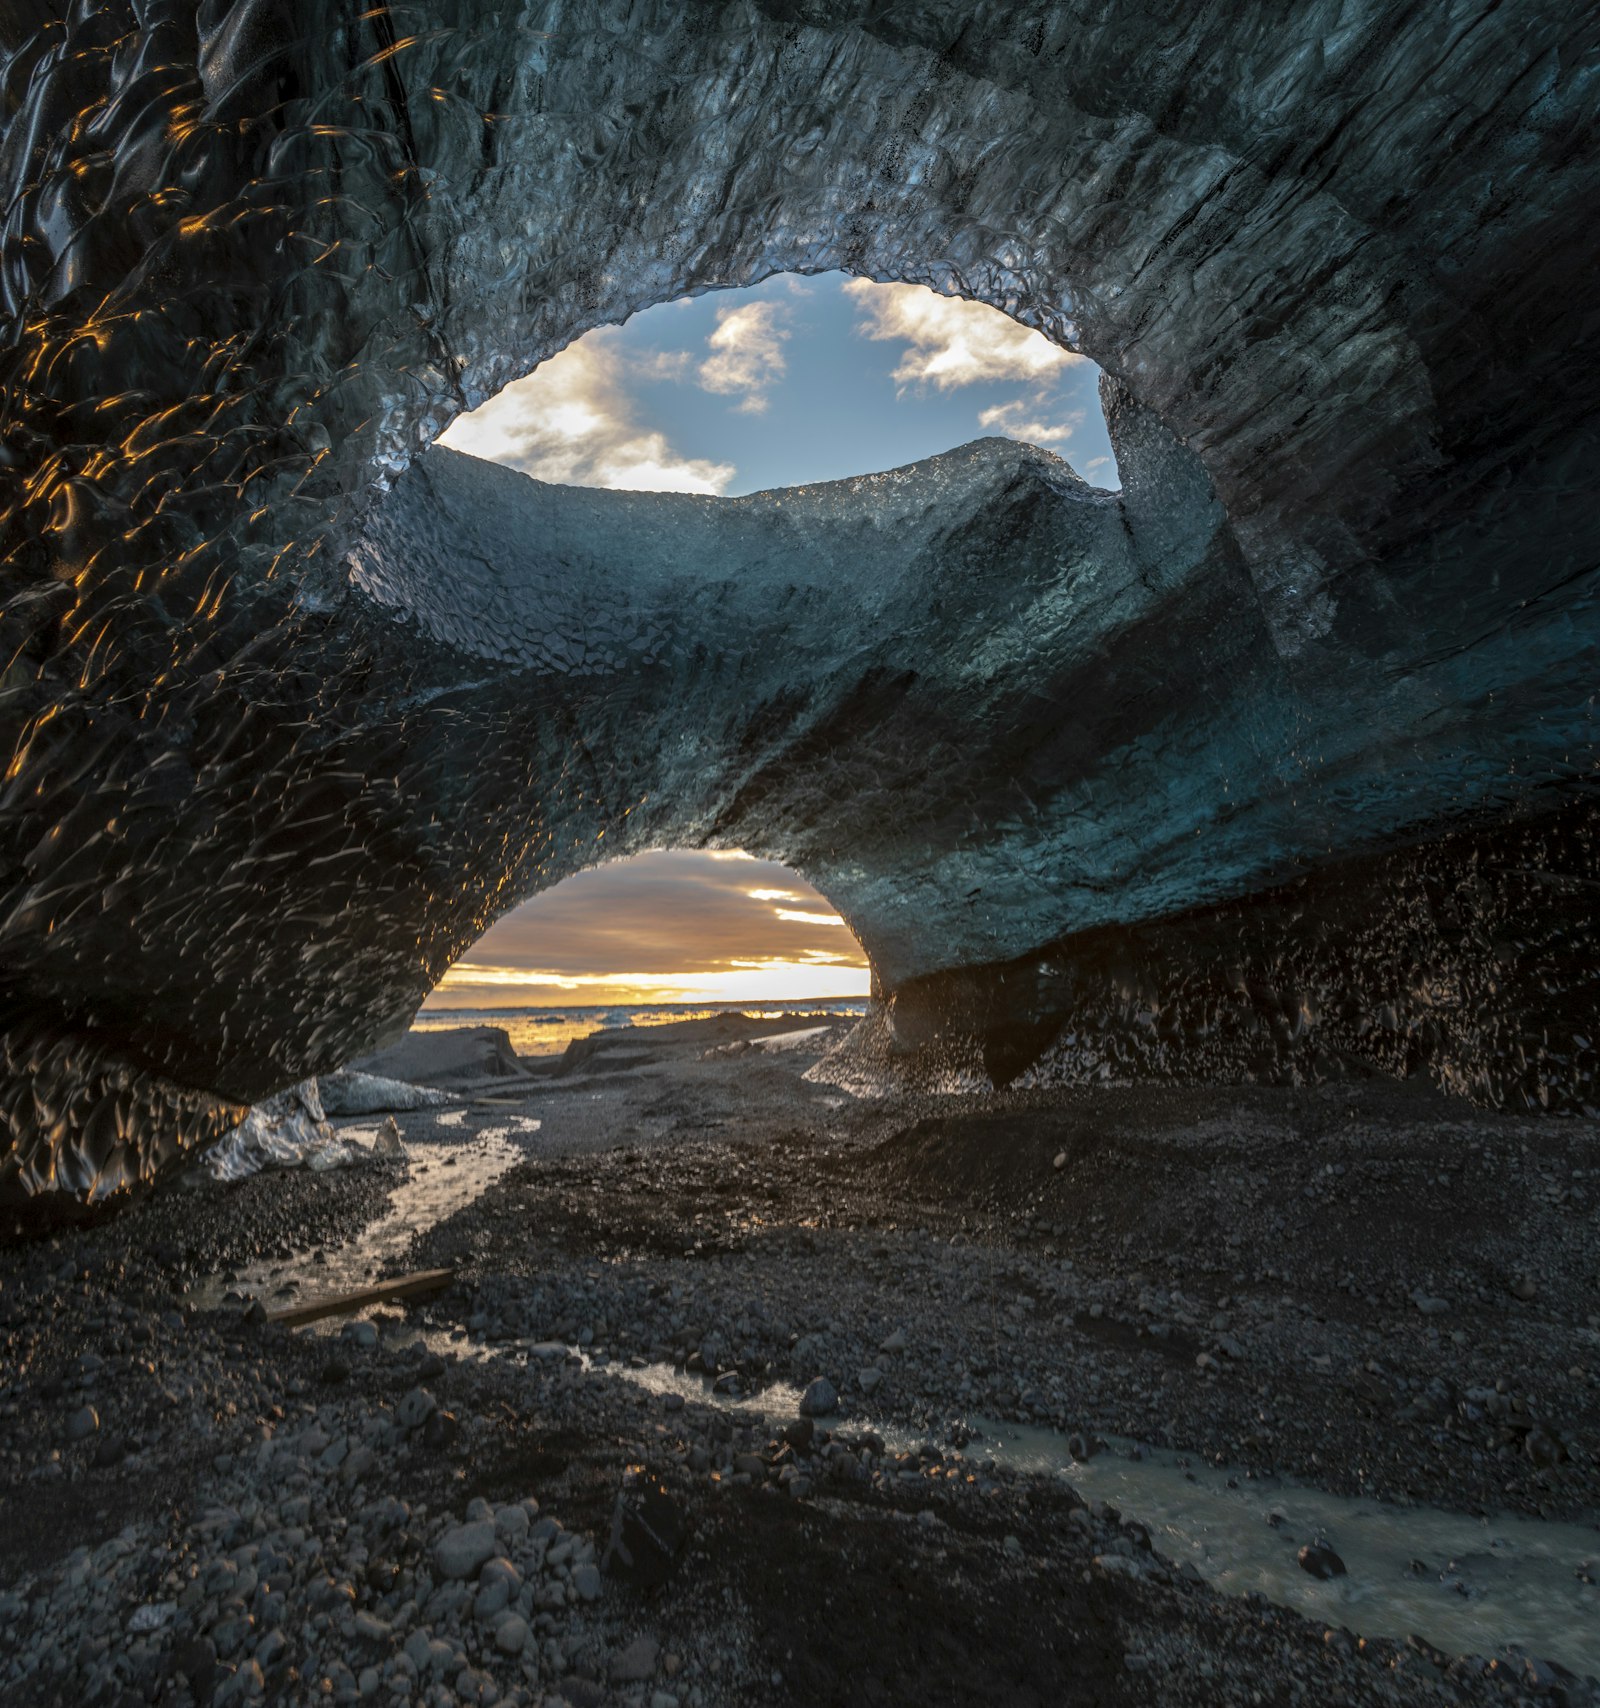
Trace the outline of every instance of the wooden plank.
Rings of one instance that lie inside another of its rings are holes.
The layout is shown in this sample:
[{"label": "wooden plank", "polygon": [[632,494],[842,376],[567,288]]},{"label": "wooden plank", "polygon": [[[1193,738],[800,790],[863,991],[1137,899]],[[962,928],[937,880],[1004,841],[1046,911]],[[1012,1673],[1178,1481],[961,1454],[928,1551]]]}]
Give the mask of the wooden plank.
[{"label": "wooden plank", "polygon": [[298,1326],[329,1317],[351,1313],[386,1301],[410,1299],[441,1290],[455,1279],[455,1270],[447,1268],[413,1273],[347,1293],[325,1296],[267,1313],[266,1321],[287,1326]]}]

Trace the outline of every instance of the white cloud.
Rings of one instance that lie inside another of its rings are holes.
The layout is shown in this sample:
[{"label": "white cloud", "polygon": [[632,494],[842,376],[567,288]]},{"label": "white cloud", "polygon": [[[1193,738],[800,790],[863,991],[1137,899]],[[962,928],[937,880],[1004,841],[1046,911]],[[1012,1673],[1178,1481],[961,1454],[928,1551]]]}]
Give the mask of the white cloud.
[{"label": "white cloud", "polygon": [[987,305],[939,295],[923,285],[883,284],[857,277],[842,287],[860,310],[859,330],[869,339],[905,343],[906,349],[892,376],[903,385],[931,383],[941,391],[977,383],[1013,380],[1042,385],[1085,358],[1066,350]]},{"label": "white cloud", "polygon": [[1074,411],[1063,419],[1051,421],[1036,413],[1042,400],[1020,398],[982,410],[978,417],[979,425],[985,429],[1036,445],[1045,445],[1064,442],[1071,437],[1076,426],[1081,424],[1084,418],[1083,411]]},{"label": "white cloud", "polygon": [[699,386],[710,392],[739,398],[734,407],[742,413],[761,414],[768,408],[767,390],[785,375],[786,363],[783,347],[789,336],[782,305],[762,300],[719,310],[717,326],[706,341],[712,353],[699,367]]},{"label": "white cloud", "polygon": [[451,448],[508,465],[544,481],[583,486],[717,495],[725,491],[737,472],[734,464],[680,456],[663,433],[640,424],[626,381],[635,373],[652,378],[680,378],[691,359],[687,353],[654,354],[627,368],[604,329],[589,333],[472,413],[459,417],[440,438]]}]

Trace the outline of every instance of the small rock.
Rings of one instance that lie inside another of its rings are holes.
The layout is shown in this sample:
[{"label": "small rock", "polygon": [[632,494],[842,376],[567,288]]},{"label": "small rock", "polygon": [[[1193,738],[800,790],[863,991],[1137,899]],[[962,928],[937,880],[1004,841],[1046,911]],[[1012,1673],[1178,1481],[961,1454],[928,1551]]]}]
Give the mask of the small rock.
[{"label": "small rock", "polygon": [[884,1379],[884,1372],[876,1367],[868,1367],[861,1370],[858,1374],[858,1384],[862,1393],[869,1397],[877,1391]]},{"label": "small rock", "polygon": [[1450,1302],[1442,1298],[1425,1294],[1419,1289],[1415,1289],[1411,1295],[1412,1302],[1422,1314],[1431,1316],[1446,1314],[1450,1309]]},{"label": "small rock", "polygon": [[1346,1575],[1347,1568],[1338,1554],[1324,1540],[1301,1546],[1297,1556],[1300,1567],[1313,1577],[1324,1580]]},{"label": "small rock", "polygon": [[1057,1171],[1063,1170],[1067,1166],[1068,1158],[1066,1151],[1057,1152],[1054,1157],[1052,1167]]},{"label": "small rock", "polygon": [[838,1394],[832,1382],[825,1377],[818,1376],[808,1384],[799,1402],[800,1415],[808,1417],[828,1416],[838,1409]]},{"label": "small rock", "polygon": [[1531,1277],[1524,1275],[1516,1279],[1511,1288],[1512,1295],[1522,1302],[1529,1302],[1536,1298],[1538,1293],[1537,1284]]},{"label": "small rock", "polygon": [[494,1521],[497,1534],[504,1541],[515,1546],[526,1538],[532,1523],[532,1516],[526,1504],[509,1504],[495,1508]]},{"label": "small rock", "polygon": [[100,1426],[98,1414],[92,1406],[85,1405],[72,1412],[66,1420],[66,1434],[70,1441],[81,1441],[97,1432]]},{"label": "small rock", "polygon": [[785,1424],[781,1431],[782,1439],[798,1452],[804,1452],[810,1448],[815,1434],[815,1425],[809,1417],[800,1417]]},{"label": "small rock", "polygon": [[571,1579],[573,1590],[583,1602],[592,1602],[598,1599],[602,1585],[600,1570],[593,1562],[587,1562],[576,1567],[572,1573]]},{"label": "small rock", "polygon": [[428,1416],[420,1432],[420,1440],[429,1449],[438,1450],[448,1447],[454,1442],[459,1434],[460,1426],[455,1414],[447,1410],[435,1409]]},{"label": "small rock", "polygon": [[905,1351],[908,1342],[906,1331],[902,1328],[896,1328],[880,1345],[879,1350],[884,1353],[895,1354]]},{"label": "small rock", "polygon": [[497,1650],[508,1655],[519,1655],[527,1647],[531,1634],[528,1622],[518,1614],[507,1612],[495,1627],[494,1639]]},{"label": "small rock", "polygon": [[437,1408],[433,1396],[420,1386],[410,1390],[398,1403],[395,1413],[396,1424],[403,1430],[409,1432],[422,1426]]},{"label": "small rock", "polygon": [[434,1544],[434,1561],[441,1575],[448,1580],[463,1580],[471,1577],[497,1552],[498,1543],[493,1520],[481,1520],[453,1527],[445,1532]]}]

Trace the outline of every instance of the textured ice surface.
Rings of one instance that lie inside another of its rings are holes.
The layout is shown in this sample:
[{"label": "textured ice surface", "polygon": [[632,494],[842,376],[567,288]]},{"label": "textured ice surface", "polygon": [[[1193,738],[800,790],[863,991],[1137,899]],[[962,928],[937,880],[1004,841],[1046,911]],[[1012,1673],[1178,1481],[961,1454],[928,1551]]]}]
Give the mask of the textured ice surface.
[{"label": "textured ice surface", "polygon": [[[236,1123],[242,1107],[395,1036],[441,971],[506,907],[592,860],[658,843],[739,845],[802,870],[848,916],[888,990],[1013,987],[1004,971],[1097,930],[1146,930],[1155,979],[1189,952],[1151,922],[1243,899],[1335,860],[1370,863],[1374,915],[1411,917],[1388,851],[1456,825],[1563,806],[1594,778],[1596,77],[1600,17],[1531,0],[1043,4],[649,3],[341,5],[303,0],[50,6],[25,0],[0,16],[0,385],[0,1039],[6,1190],[110,1191]],[[448,421],[592,326],[687,292],[830,268],[960,290],[1085,351],[1104,368],[1124,495],[1094,494],[1049,455],[990,441],[875,479],[725,502],[554,490],[426,447]],[[1462,947],[1480,1028],[1507,1060],[1548,1046],[1487,970],[1505,950],[1489,935]],[[1370,963],[1344,999],[1371,1012],[1408,968]],[[1570,986],[1573,1037],[1592,1038],[1593,984]],[[1586,1042],[1547,1077],[1579,1085]]]}]

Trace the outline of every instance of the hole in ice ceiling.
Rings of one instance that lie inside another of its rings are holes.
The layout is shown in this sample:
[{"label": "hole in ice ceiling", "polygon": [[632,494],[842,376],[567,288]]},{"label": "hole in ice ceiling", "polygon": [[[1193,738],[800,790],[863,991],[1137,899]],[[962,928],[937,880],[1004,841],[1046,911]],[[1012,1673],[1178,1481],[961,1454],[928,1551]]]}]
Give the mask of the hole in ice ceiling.
[{"label": "hole in ice ceiling", "polygon": [[553,1052],[601,1024],[650,1024],[728,1005],[748,1009],[826,1008],[836,1012],[863,1012],[871,983],[867,961],[849,927],[813,887],[786,867],[735,851],[657,850],[578,873],[507,913],[455,964],[425,1003],[418,1025],[445,1026],[491,1017],[507,1029],[521,1054]]},{"label": "hole in ice ceiling", "polygon": [[718,291],[653,307],[616,326],[593,330],[446,430],[442,443],[548,481],[576,485],[732,496],[897,468],[990,434],[1016,438],[1060,454],[1090,483],[1114,489],[1118,479],[1098,394],[1099,368],[990,307],[906,284],[884,284],[831,272],[818,276],[780,275],[748,289]]}]

